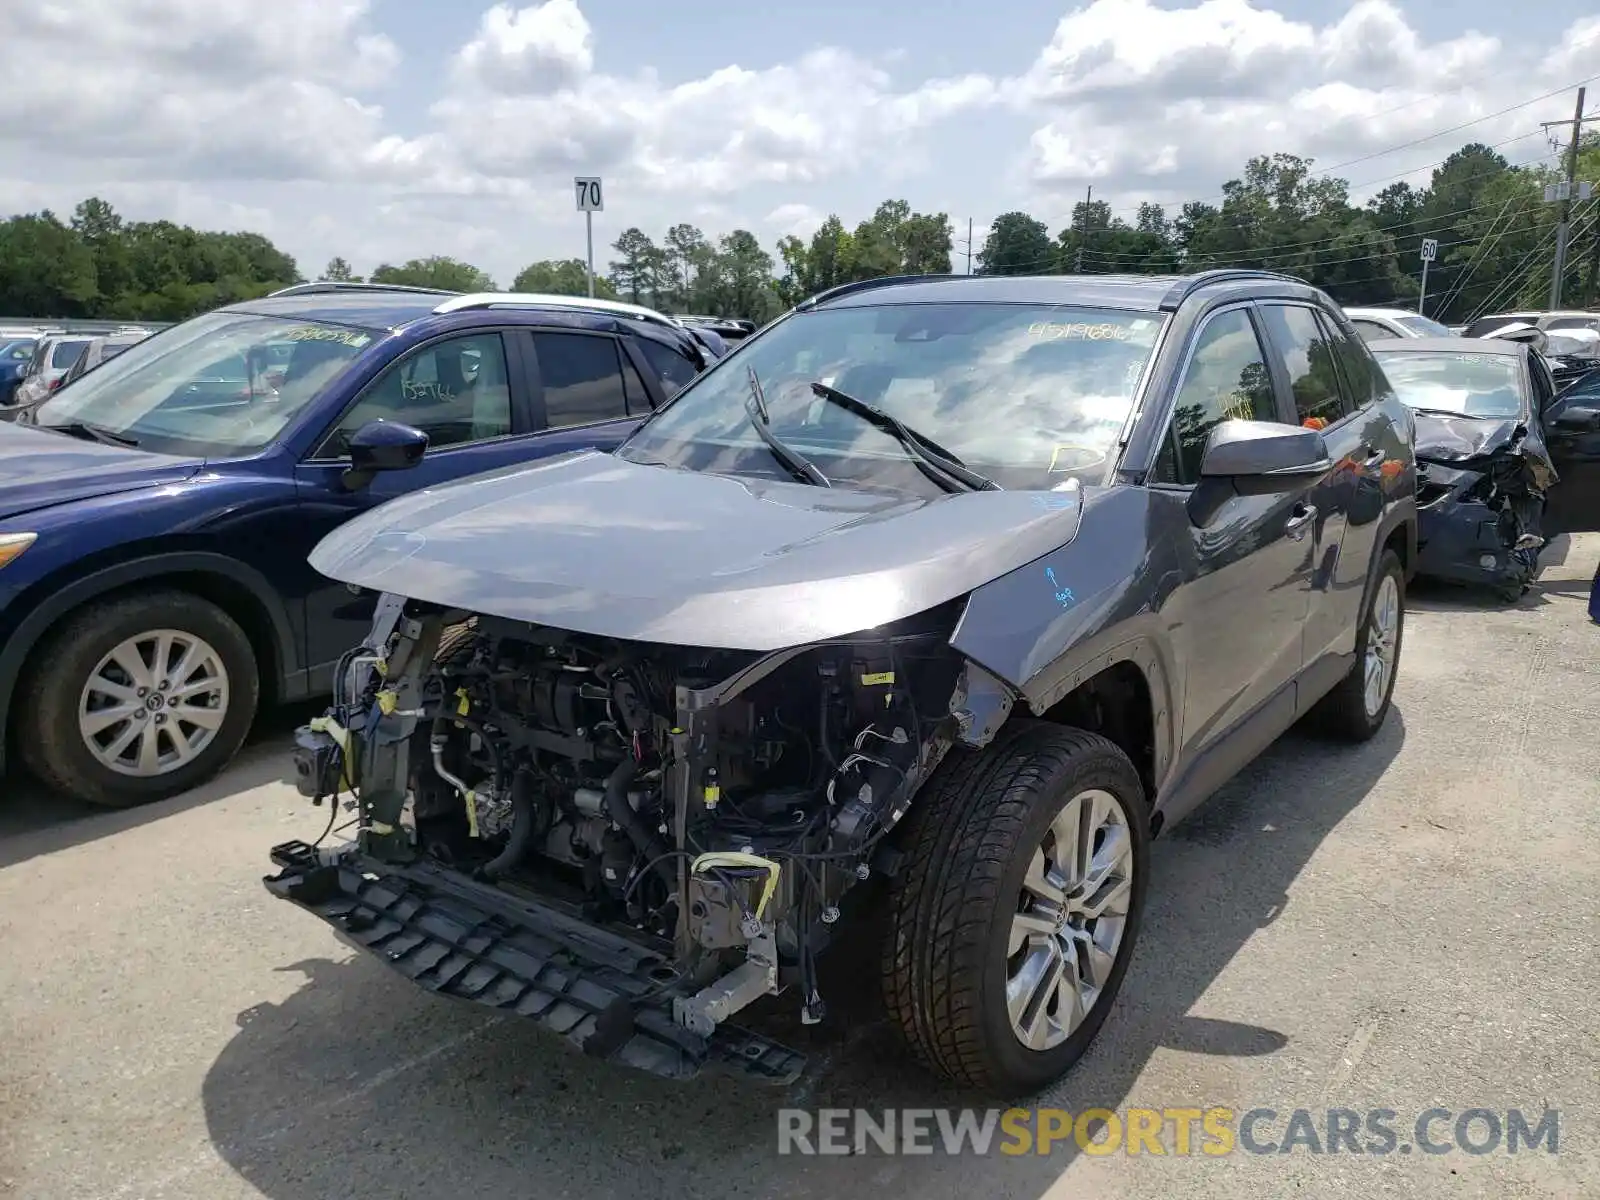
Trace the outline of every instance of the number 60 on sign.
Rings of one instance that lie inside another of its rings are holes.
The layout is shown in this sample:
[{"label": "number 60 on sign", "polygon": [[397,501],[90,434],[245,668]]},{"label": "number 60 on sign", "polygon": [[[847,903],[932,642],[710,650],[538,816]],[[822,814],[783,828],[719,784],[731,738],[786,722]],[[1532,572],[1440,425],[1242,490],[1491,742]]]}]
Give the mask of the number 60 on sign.
[{"label": "number 60 on sign", "polygon": [[575,177],[575,183],[577,210],[586,212],[603,211],[602,180],[598,177]]}]

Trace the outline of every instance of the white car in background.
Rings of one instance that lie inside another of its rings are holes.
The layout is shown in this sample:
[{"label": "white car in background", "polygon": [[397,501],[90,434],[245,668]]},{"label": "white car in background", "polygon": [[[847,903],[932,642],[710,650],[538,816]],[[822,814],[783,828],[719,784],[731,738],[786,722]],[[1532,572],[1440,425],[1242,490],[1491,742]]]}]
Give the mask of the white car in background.
[{"label": "white car in background", "polygon": [[1378,307],[1347,307],[1343,310],[1363,340],[1368,342],[1396,338],[1431,338],[1457,336],[1450,327],[1414,312],[1398,308]]},{"label": "white car in background", "polygon": [[57,334],[42,339],[37,345],[27,370],[13,397],[12,405],[20,407],[36,403],[56,390],[94,337],[88,334]]}]

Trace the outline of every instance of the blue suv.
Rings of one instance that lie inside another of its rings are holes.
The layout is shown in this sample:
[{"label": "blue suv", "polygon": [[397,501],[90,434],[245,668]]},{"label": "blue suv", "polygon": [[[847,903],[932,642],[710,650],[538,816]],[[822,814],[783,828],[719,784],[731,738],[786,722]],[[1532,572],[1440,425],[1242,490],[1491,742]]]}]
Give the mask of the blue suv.
[{"label": "blue suv", "polygon": [[500,293],[470,295],[375,285],[308,284],[204,314],[155,334],[0,428],[0,772],[17,759],[58,792],[96,805],[124,807],[170,796],[214,776],[239,749],[260,707],[327,693],[339,659],[370,627],[375,598],[320,576],[306,562],[310,549],[339,523],[402,493],[580,448],[609,449],[708,364],[709,350],[678,323],[650,310],[612,302]]}]

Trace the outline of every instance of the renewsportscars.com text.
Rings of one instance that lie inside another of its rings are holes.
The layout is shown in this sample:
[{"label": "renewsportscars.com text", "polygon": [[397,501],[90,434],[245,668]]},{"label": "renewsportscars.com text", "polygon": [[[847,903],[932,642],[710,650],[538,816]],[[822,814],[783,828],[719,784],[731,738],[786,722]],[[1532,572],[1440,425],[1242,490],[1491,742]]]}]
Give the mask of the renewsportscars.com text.
[{"label": "renewsportscars.com text", "polygon": [[1118,1110],[1091,1108],[1075,1113],[1064,1109],[782,1109],[778,1111],[778,1153],[810,1155],[916,1154],[975,1155],[1042,1155],[1074,1149],[1091,1155],[1136,1154],[1212,1157],[1233,1155],[1344,1154],[1367,1156],[1559,1152],[1560,1110],[1429,1109],[1412,1115],[1386,1109],[1293,1109],[1208,1107],[1133,1108]]}]

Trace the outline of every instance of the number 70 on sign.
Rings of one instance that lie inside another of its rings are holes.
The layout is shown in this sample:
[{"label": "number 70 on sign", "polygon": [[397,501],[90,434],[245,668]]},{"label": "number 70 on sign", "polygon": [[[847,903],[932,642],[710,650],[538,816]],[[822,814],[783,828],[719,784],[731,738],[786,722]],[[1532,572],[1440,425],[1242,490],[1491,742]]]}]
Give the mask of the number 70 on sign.
[{"label": "number 70 on sign", "polygon": [[583,212],[603,211],[602,179],[598,177],[575,177],[575,185],[577,210]]}]

